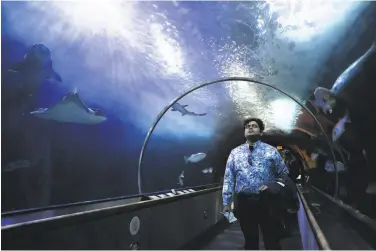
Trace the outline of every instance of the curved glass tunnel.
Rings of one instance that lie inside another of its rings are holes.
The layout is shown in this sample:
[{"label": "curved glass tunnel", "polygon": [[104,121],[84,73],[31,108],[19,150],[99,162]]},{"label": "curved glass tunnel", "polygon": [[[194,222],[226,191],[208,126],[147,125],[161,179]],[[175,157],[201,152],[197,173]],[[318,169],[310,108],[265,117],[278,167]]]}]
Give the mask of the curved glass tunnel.
[{"label": "curved glass tunnel", "polygon": [[[177,98],[161,111],[156,120],[150,128],[143,145],[140,156],[138,170],[138,178],[139,194],[145,193],[143,179],[144,173],[152,173],[149,171],[143,172],[145,153],[152,135],[155,131],[156,127],[162,122],[168,111],[179,112],[184,116],[190,115],[188,111],[183,109],[187,106],[181,104],[188,95],[214,85],[223,84],[226,89],[240,88],[246,93],[268,93],[271,100],[254,99],[256,95],[246,95],[238,96],[236,101],[232,102],[232,106],[221,108],[221,113],[215,122],[221,126],[215,128],[211,140],[211,145],[206,145],[207,151],[192,154],[184,157],[185,167],[183,166],[179,172],[178,180],[177,184],[181,187],[186,187],[186,175],[192,171],[188,164],[200,165],[204,164],[208,167],[201,166],[201,171],[203,175],[213,180],[217,169],[210,164],[214,162],[218,163],[222,166],[226,166],[226,162],[222,163],[218,162],[218,152],[223,152],[223,146],[225,149],[224,159],[226,159],[231,150],[245,141],[244,135],[241,136],[242,140],[239,140],[240,132],[244,133],[241,116],[239,116],[239,110],[243,108],[248,113],[252,113],[252,109],[258,108],[261,106],[269,112],[261,118],[265,125],[265,131],[261,140],[275,145],[282,141],[289,146],[290,150],[279,147],[283,156],[288,158],[286,162],[292,161],[292,157],[290,152],[295,152],[294,155],[301,153],[300,147],[314,151],[315,149],[323,151],[323,147],[316,141],[317,135],[322,135],[321,140],[325,139],[327,143],[326,149],[330,149],[332,163],[337,163],[334,150],[323,126],[310,109],[293,97],[276,87],[257,81],[248,78],[234,77],[228,78],[215,80],[210,82],[204,83],[192,88]],[[291,170],[293,180],[297,179],[299,175],[304,175],[304,166],[302,162],[300,170]],[[155,181],[154,185],[161,184],[154,174],[144,179],[150,187],[150,181]],[[298,116],[307,117],[307,114],[311,119],[310,123],[302,123],[296,124]],[[166,156],[157,156],[163,159],[169,156],[176,157],[183,154],[176,152],[176,147],[173,154],[169,151],[165,151]],[[336,165],[334,164],[335,181],[334,189],[336,197],[338,185],[338,176],[336,170]],[[301,133],[306,134],[312,142],[311,147],[306,144],[307,137],[300,138]],[[194,113],[192,117],[199,117],[206,116],[208,113]],[[318,128],[319,134],[312,133],[312,129],[308,131],[309,126],[311,128]],[[149,167],[155,160],[156,156],[152,156],[149,160]],[[199,181],[197,173],[189,180]],[[224,96],[224,100],[231,100],[231,97]],[[230,138],[226,137],[228,129],[230,132]],[[214,156],[207,158],[209,151]],[[152,191],[161,190],[161,188],[153,188]],[[255,85],[261,89],[255,91]],[[235,113],[235,116],[227,116],[231,113]],[[225,147],[229,145],[233,147],[229,149]],[[251,103],[256,103],[260,106],[255,106]],[[227,143],[221,144],[222,139]],[[233,145],[235,139],[236,145]],[[283,98],[278,97],[279,94]],[[225,117],[221,116],[225,113]],[[296,113],[297,117],[293,117]]]},{"label": "curved glass tunnel", "polygon": [[[376,11],[375,3],[347,2],[334,6],[328,1],[295,6],[291,3],[259,2],[242,3],[232,2],[117,2],[111,5],[100,1],[95,8],[84,3],[54,1],[50,2],[3,2],[2,8],[2,212],[127,196],[137,194],[137,162],[145,135],[155,117],[170,101],[199,82],[230,76],[241,76],[254,78],[277,87],[296,97],[313,111],[325,128],[329,137],[339,119],[336,113],[326,114],[312,106],[312,91],[318,86],[331,88],[337,78],[349,65],[366,52],[373,41]],[[188,106],[168,112],[156,129],[145,154],[144,173],[145,193],[182,187],[189,187],[220,182],[229,150],[243,142],[241,119],[247,115],[264,119],[269,132],[264,139],[271,144],[290,150],[299,163],[298,173],[307,176],[306,181],[329,194],[334,195],[335,174],[330,159],[328,147],[313,119],[289,99],[266,87],[234,83],[209,86],[187,96],[178,103]],[[376,180],[375,138],[375,117],[355,105],[351,107],[354,127],[347,130],[335,144],[336,158],[344,167],[339,174],[338,196],[341,200],[371,217],[376,218],[375,184]],[[58,104],[66,95],[71,102],[48,115],[38,109]],[[199,152],[206,153],[206,158],[196,163],[185,163],[184,157]],[[371,108],[374,91],[370,91],[367,100]],[[184,170],[184,179],[181,185],[179,177]],[[363,100],[359,95],[351,100]]]}]

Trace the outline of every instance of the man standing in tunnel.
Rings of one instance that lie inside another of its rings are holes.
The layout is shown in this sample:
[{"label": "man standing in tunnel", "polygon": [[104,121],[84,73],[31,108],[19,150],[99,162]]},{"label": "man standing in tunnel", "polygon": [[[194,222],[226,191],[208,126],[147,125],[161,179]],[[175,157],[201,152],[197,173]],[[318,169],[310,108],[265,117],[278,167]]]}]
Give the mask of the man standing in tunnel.
[{"label": "man standing in tunnel", "polygon": [[231,203],[234,198],[234,215],[239,221],[245,240],[245,250],[252,250],[259,249],[259,232],[258,227],[260,226],[263,237],[265,248],[269,249],[277,250],[281,249],[280,242],[280,237],[278,232],[279,226],[279,220],[271,216],[272,208],[272,203],[267,199],[271,189],[275,189],[277,183],[283,186],[283,182],[287,179],[288,171],[281,156],[276,148],[260,141],[260,137],[264,129],[264,124],[262,120],[255,118],[249,118],[244,121],[244,134],[246,139],[245,143],[233,149],[228,158],[224,176],[223,191],[223,196],[224,212],[231,212]]}]

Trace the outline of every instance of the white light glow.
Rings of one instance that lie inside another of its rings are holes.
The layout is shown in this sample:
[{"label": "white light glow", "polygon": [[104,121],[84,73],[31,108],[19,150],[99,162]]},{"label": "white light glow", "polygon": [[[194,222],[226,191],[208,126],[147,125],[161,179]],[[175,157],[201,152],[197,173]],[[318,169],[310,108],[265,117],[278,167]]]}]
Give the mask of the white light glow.
[{"label": "white light glow", "polygon": [[299,114],[299,108],[300,108],[294,101],[286,99],[279,99],[272,101],[269,106],[270,110],[270,115],[269,120],[277,127],[287,132],[291,132],[292,128],[295,124],[297,119],[297,115]]},{"label": "white light glow", "polygon": [[[49,3],[50,11],[54,12],[58,19],[70,24],[74,27],[77,32],[83,35],[102,35],[114,38],[119,37],[125,40],[133,45],[137,45],[134,23],[135,17],[134,2],[128,2],[115,0],[109,1],[97,1],[53,1]],[[39,2],[35,2],[35,6],[41,6]]]},{"label": "white light glow", "polygon": [[[226,84],[225,86],[229,93],[229,95],[235,104],[238,112],[242,117],[253,115],[261,116],[259,115],[263,112],[262,105],[262,100],[259,96],[259,89],[260,87],[253,83],[247,83],[243,81],[239,82],[234,81],[229,84]],[[223,73],[226,77],[231,76],[246,77],[253,78],[255,77],[247,66],[241,63],[236,61],[232,62],[230,62],[223,65],[222,70]]]},{"label": "white light glow", "polygon": [[270,10],[271,14],[275,13],[279,15],[277,20],[281,26],[280,30],[283,36],[296,40],[304,41],[309,40],[315,35],[322,32],[335,22],[342,20],[345,15],[354,5],[353,1],[337,1],[315,0],[296,0],[286,1],[266,0],[270,5]]},{"label": "white light glow", "polygon": [[115,0],[116,1],[111,1],[111,4],[105,1],[98,1],[90,2],[86,1],[68,2],[64,2],[60,5],[60,9],[64,12],[65,15],[69,15],[73,23],[79,26],[83,29],[89,30],[93,32],[101,31],[110,32],[114,32],[122,30],[121,26],[122,27],[128,27],[132,18],[132,12],[130,8],[125,9],[126,13],[121,14],[118,10],[119,6],[121,3]]},{"label": "white light glow", "polygon": [[178,73],[182,73],[183,62],[183,58],[179,43],[175,40],[165,35],[165,32],[163,32],[163,26],[159,24],[153,23],[150,27],[156,49],[157,56],[163,60],[165,69],[171,74]]},{"label": "white light glow", "polygon": [[[55,69],[62,75],[65,85],[79,85],[80,91],[88,97],[93,96],[92,100],[97,100],[98,90],[103,90],[103,85],[107,86],[108,92],[100,94],[102,106],[105,96],[110,100],[118,100],[117,107],[128,107],[133,113],[135,123],[145,128],[150,125],[149,118],[154,118],[167,103],[178,94],[175,90],[180,90],[187,82],[191,83],[191,73],[184,63],[185,52],[183,46],[180,42],[179,32],[167,17],[156,10],[156,4],[141,3],[136,1],[118,0],[107,1],[103,0],[80,1],[27,1],[22,8],[12,8],[8,15],[12,17],[12,23],[15,33],[27,44],[44,42],[53,52]],[[170,133],[174,134],[176,130],[175,122],[183,119],[173,112],[165,124],[157,130],[157,134]],[[201,124],[192,119],[184,125],[186,134],[194,133],[200,135],[204,133],[196,133],[195,129],[199,128],[207,135],[210,131],[207,124]],[[80,74],[79,78],[67,81],[66,75],[74,75],[72,62],[78,62],[85,70],[85,74]],[[171,84],[160,84],[150,85],[149,79],[163,81],[169,78],[176,80]],[[152,89],[153,96],[143,95],[144,89]],[[145,107],[141,106],[137,98],[146,96],[143,100]],[[123,119],[129,119],[129,113]],[[72,54],[70,48],[75,48]],[[125,93],[129,98],[125,99]],[[155,103],[161,103],[160,107]],[[25,21],[19,22],[20,18]],[[31,29],[33,33],[29,35]]]},{"label": "white light glow", "polygon": [[[287,99],[279,99],[271,101],[264,97],[263,93],[272,92],[272,96],[278,95],[278,92],[266,88],[253,83],[239,82],[234,82],[227,84],[226,87],[232,100],[235,103],[237,111],[241,117],[255,116],[265,121],[267,128],[277,128],[288,133],[291,132],[292,128],[295,124],[300,112],[299,106],[294,101]],[[222,69],[226,76],[238,76],[255,78],[255,75],[251,73],[249,67],[247,67],[238,62],[233,62]]]}]

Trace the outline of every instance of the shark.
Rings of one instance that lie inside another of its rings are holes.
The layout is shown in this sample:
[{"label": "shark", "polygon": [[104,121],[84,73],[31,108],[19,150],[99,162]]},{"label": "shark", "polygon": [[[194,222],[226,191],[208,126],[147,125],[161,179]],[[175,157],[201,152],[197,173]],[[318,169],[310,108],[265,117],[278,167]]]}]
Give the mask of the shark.
[{"label": "shark", "polygon": [[8,121],[6,127],[14,127],[20,116],[27,114],[35,109],[35,96],[39,89],[48,82],[49,83],[53,83],[62,82],[62,79],[58,73],[54,70],[50,49],[43,44],[33,44],[26,52],[23,59],[19,60],[8,68],[6,73],[2,77],[2,104],[4,108],[2,111],[7,121]]},{"label": "shark", "polygon": [[183,117],[184,116],[186,115],[191,116],[204,116],[208,113],[197,114],[193,112],[188,111],[185,107],[189,106],[187,105],[182,105],[178,103],[174,103],[176,104],[173,104],[171,108],[172,108],[171,111],[177,111],[181,113]]},{"label": "shark", "polygon": [[8,70],[8,72],[22,75],[26,81],[22,83],[17,87],[21,90],[27,95],[32,96],[40,86],[44,80],[62,82],[61,76],[54,70],[51,55],[50,49],[46,45],[42,44],[35,44],[30,47],[24,56],[24,58],[11,66]]},{"label": "shark", "polygon": [[98,124],[103,122],[107,120],[107,118],[103,112],[97,109],[92,108],[88,108],[81,100],[78,94],[76,89],[71,92],[49,108],[40,108],[30,113],[30,115],[34,116],[40,119],[49,120],[55,121],[61,123],[70,123],[90,125]]}]

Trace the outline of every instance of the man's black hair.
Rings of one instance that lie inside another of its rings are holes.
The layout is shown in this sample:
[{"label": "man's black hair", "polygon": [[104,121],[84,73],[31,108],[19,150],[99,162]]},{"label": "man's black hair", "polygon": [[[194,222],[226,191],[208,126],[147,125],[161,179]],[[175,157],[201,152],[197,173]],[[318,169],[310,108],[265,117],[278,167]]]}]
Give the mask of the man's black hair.
[{"label": "man's black hair", "polygon": [[243,127],[245,128],[245,127],[249,122],[253,121],[257,123],[260,129],[260,132],[263,132],[265,128],[265,126],[262,120],[257,118],[246,118],[243,123]]}]

